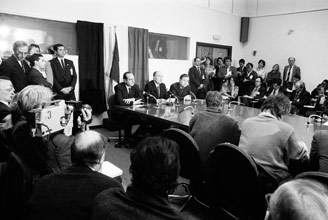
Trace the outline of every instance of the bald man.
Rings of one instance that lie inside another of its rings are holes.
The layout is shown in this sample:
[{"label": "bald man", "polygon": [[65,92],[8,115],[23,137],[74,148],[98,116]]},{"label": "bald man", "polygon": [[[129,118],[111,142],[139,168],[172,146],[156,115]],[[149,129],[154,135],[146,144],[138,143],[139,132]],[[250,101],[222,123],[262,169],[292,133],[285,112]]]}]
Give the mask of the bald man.
[{"label": "bald man", "polygon": [[[145,87],[145,92],[146,92],[152,95],[158,99],[167,99],[168,97],[168,95],[167,90],[165,85],[162,81],[163,77],[163,73],[160,71],[155,71],[153,74],[153,80],[146,84]],[[149,98],[149,102],[154,103],[156,103],[156,101],[154,98],[150,97]]]},{"label": "bald man", "polygon": [[77,219],[83,220],[90,219],[91,215],[91,207],[94,197],[100,192],[109,188],[122,188],[120,183],[113,179],[100,173],[101,167],[105,157],[106,146],[108,145],[107,138],[97,132],[90,130],[77,134],[74,142],[71,147],[71,158],[73,165],[69,168],[59,173],[47,175],[40,180],[35,188],[30,200],[27,205],[28,215],[28,219],[68,219],[72,220]]}]

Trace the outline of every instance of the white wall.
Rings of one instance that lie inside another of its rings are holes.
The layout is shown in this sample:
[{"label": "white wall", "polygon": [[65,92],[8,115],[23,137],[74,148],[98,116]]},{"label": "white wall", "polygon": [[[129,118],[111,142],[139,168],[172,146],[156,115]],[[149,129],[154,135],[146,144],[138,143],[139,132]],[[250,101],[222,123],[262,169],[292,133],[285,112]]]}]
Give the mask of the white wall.
[{"label": "white wall", "polygon": [[[315,12],[309,12],[294,14],[275,16],[256,17],[250,19],[249,40],[245,45],[243,49],[243,57],[248,61],[252,62],[256,66],[259,59],[263,59],[268,62],[266,69],[270,70],[275,63],[278,63],[283,71],[283,66],[287,65],[287,61],[288,57],[292,56],[296,57],[296,64],[301,67],[302,78],[305,82],[308,90],[312,91],[319,82],[328,77],[328,68],[324,68],[328,62],[328,55],[327,57],[328,46],[327,42],[328,36],[327,22],[328,18],[328,11],[317,11]],[[253,51],[257,51],[256,56],[253,56]]]}]

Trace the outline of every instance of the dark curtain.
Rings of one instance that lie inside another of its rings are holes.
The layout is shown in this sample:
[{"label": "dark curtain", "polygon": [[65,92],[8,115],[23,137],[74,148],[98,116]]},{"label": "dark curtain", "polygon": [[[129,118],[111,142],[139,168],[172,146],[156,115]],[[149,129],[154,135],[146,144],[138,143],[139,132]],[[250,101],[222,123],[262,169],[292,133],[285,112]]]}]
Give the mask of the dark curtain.
[{"label": "dark curtain", "polygon": [[119,56],[118,45],[116,33],[115,34],[115,44],[113,54],[113,58],[112,65],[110,73],[110,78],[115,81],[118,82],[119,82],[120,75],[119,68]]},{"label": "dark curtain", "polygon": [[148,44],[149,34],[147,29],[134,28],[130,27],[128,28],[129,50],[129,69],[135,76],[135,83],[139,85],[142,90],[144,89],[145,83],[149,80],[148,59]]},{"label": "dark curtain", "polygon": [[104,78],[104,40],[103,23],[94,23],[81,21],[77,21],[77,26],[76,24],[77,32],[78,43],[79,59],[79,72],[80,94],[80,99],[83,103],[91,105],[93,109],[93,114],[98,114],[103,113],[106,109]]}]

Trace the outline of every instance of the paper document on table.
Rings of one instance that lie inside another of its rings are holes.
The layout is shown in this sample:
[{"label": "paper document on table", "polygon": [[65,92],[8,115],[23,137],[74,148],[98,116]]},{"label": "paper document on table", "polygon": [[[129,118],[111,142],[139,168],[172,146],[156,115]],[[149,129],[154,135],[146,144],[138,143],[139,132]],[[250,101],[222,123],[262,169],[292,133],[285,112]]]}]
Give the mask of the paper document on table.
[{"label": "paper document on table", "polygon": [[324,126],[328,126],[328,120],[327,122],[323,123]]},{"label": "paper document on table", "polygon": [[123,171],[119,168],[113,164],[108,161],[104,161],[102,165],[101,173],[110,177],[114,178],[123,174]]}]

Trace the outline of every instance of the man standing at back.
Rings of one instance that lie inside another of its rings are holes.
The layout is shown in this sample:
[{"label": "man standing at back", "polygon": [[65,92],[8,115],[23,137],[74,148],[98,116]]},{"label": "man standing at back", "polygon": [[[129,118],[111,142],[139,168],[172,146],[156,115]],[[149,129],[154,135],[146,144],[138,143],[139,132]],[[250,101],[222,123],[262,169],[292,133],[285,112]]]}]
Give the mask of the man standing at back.
[{"label": "man standing at back", "polygon": [[195,94],[197,98],[203,99],[205,97],[206,93],[203,81],[205,78],[204,71],[200,66],[201,61],[199,57],[197,57],[194,59],[194,63],[193,67],[190,68],[188,73],[190,80],[190,87],[191,91]]},{"label": "man standing at back", "polygon": [[53,72],[54,80],[54,85],[53,83],[54,90],[57,94],[55,98],[57,99],[70,100],[76,100],[75,96],[74,91],[77,80],[77,76],[76,71],[74,65],[72,61],[64,58],[66,54],[65,46],[61,44],[57,44],[53,46],[56,57],[50,61]]},{"label": "man standing at back", "polygon": [[13,85],[16,92],[18,92],[22,90],[27,84],[28,74],[30,70],[30,66],[26,63],[25,59],[27,55],[28,51],[28,46],[26,42],[24,41],[16,41],[13,45],[13,50],[14,54],[6,60],[3,61],[0,67],[0,76],[5,76],[9,77]]},{"label": "man standing at back", "polygon": [[297,60],[293,57],[289,57],[288,62],[290,64],[284,67],[283,76],[283,86],[286,90],[287,89],[291,90],[293,86],[293,82],[292,80],[295,75],[298,75],[301,80],[301,72],[300,67],[299,67],[295,65],[295,60]]},{"label": "man standing at back", "polygon": [[[146,84],[145,87],[145,92],[146,92],[152,95],[157,99],[167,99],[168,97],[168,95],[165,84],[163,83],[162,82],[163,77],[163,73],[159,71],[155,71],[153,74],[153,80]],[[156,103],[156,100],[154,98],[150,97],[150,102],[155,103]]]}]

